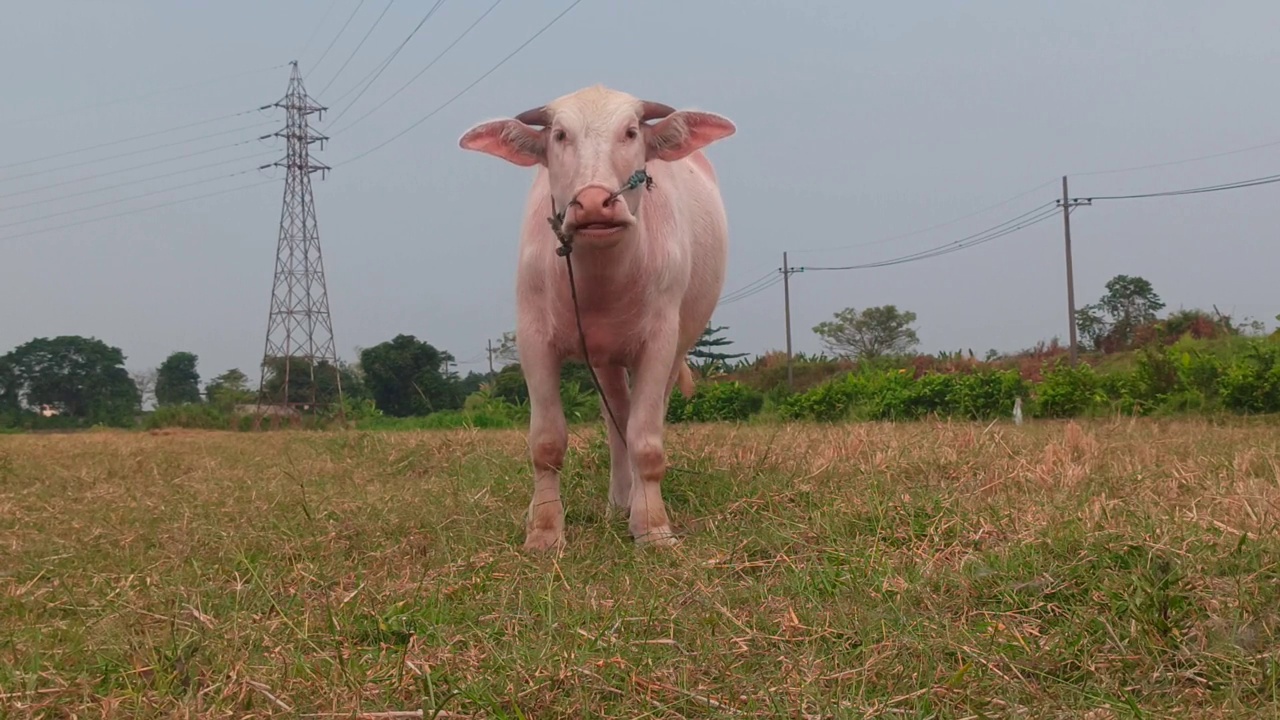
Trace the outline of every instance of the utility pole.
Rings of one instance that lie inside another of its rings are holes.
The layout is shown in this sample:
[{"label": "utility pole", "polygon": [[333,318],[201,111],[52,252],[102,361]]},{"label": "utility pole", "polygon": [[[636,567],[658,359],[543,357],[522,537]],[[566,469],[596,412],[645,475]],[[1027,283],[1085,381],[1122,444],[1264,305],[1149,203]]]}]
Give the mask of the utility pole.
[{"label": "utility pole", "polygon": [[784,303],[786,334],[786,361],[788,390],[794,390],[793,380],[791,324],[789,278],[791,272],[788,263],[787,252],[784,250],[782,269],[784,289]]},{"label": "utility pole", "polygon": [[487,347],[489,371],[491,377],[494,373],[494,351],[491,338],[487,342]]},{"label": "utility pole", "polygon": [[1063,197],[1058,203],[1063,212],[1066,268],[1067,295],[1069,318],[1069,338],[1070,342],[1069,355],[1070,363],[1073,367],[1077,364],[1078,350],[1078,343],[1074,288],[1072,251],[1070,225],[1069,219],[1071,210],[1076,206],[1092,204],[1089,200],[1073,200],[1069,197],[1067,176],[1063,175],[1062,179]]},{"label": "utility pole", "polygon": [[[327,364],[334,374],[339,416],[342,417],[342,388],[330,313],[310,176],[316,172],[325,173],[331,168],[309,157],[310,145],[329,139],[308,127],[308,116],[327,110],[307,95],[296,60],[294,60],[287,92],[284,98],[270,106],[286,109],[286,127],[273,134],[287,141],[287,153],[283,160],[265,166],[286,168],[286,173],[272,292],[258,397],[256,422],[260,424],[262,405],[273,406],[292,416],[301,405],[313,410],[324,403],[318,396],[316,377],[317,364]],[[292,373],[296,362],[310,376],[305,398],[291,397]],[[266,385],[269,371],[279,384],[279,392],[267,398]]]}]

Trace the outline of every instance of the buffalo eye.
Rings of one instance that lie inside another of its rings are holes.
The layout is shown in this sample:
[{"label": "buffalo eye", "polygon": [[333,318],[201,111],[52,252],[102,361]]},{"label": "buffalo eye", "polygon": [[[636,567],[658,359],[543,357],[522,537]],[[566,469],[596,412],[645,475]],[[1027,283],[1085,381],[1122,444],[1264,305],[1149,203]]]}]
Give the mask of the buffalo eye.
[{"label": "buffalo eye", "polygon": [[626,134],[627,139],[635,140],[638,136],[638,129],[633,127],[627,129]]},{"label": "buffalo eye", "polygon": [[556,129],[553,133],[553,138],[558,142],[563,142],[566,138],[566,132],[562,129]]}]

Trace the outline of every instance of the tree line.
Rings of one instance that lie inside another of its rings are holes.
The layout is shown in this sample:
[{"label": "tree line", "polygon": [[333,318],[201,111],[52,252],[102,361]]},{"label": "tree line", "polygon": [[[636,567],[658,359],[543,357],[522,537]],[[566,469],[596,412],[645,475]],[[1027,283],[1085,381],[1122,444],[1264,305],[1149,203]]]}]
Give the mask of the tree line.
[{"label": "tree line", "polygon": [[[247,413],[259,400],[258,382],[239,368],[229,369],[203,382],[196,353],[175,351],[155,368],[129,372],[123,350],[94,337],[68,336],[33,339],[0,356],[0,427],[29,426],[131,426],[152,405],[159,411],[198,406],[230,416]],[[401,334],[379,344],[358,350],[355,364],[321,362],[313,369],[293,358],[287,378],[289,397],[314,399],[318,406],[334,406],[341,398],[348,408],[373,407],[381,414],[394,417],[414,417],[463,408],[467,398],[484,388],[495,398],[516,405],[527,402],[528,395],[518,361],[514,333],[505,333],[494,353],[498,366],[493,372],[458,374],[454,355],[410,334]],[[746,354],[723,351],[730,342],[718,334],[727,328],[708,327],[689,359],[705,375]],[[261,390],[264,402],[284,396],[286,377],[282,358],[267,362]],[[585,366],[566,364],[563,376],[565,383],[587,394],[594,392]]]},{"label": "tree line", "polygon": [[[259,399],[258,380],[233,367],[203,382],[195,353],[174,351],[156,368],[129,373],[122,350],[96,338],[62,336],[34,339],[0,356],[0,427],[37,426],[135,425],[147,406],[162,414],[174,408],[193,408],[225,418],[245,415]],[[521,371],[515,334],[507,331],[492,350],[493,371],[458,374],[455,355],[411,334],[400,334],[382,343],[358,350],[356,363],[320,363],[314,370],[295,358],[287,375],[280,358],[266,363],[261,392],[265,403],[284,394],[286,382],[289,397],[312,399],[320,406],[337,406],[340,392],[348,415],[365,412],[402,419],[466,409],[469,399],[517,409],[527,407],[528,393]],[[1148,281],[1140,276],[1117,275],[1107,283],[1103,296],[1076,312],[1083,350],[1098,356],[1145,346],[1160,338],[1260,335],[1266,329],[1257,321],[1239,322],[1217,311],[1181,310],[1159,317],[1166,305]],[[841,370],[840,362],[865,364],[887,359],[911,359],[919,342],[915,313],[890,304],[861,309],[845,308],[812,328],[836,361],[799,355],[794,360],[807,387]],[[731,352],[725,326],[708,326],[687,358],[700,379],[735,380],[757,371],[767,372],[775,352],[746,361],[747,353]],[[586,367],[570,362],[562,370],[562,395],[566,408],[585,416],[596,412],[595,390]],[[982,360],[996,360],[1002,354],[989,349]],[[775,388],[782,393],[803,388]]]},{"label": "tree line", "polygon": [[[1266,326],[1259,320],[1246,320],[1239,323],[1215,309],[1212,313],[1195,309],[1178,311],[1161,320],[1158,314],[1166,305],[1150,282],[1143,277],[1120,274],[1108,281],[1099,300],[1076,310],[1076,323],[1083,350],[1106,354],[1128,350],[1148,343],[1157,331],[1178,336],[1190,332],[1202,335],[1218,330],[1230,334],[1263,334]],[[862,309],[846,308],[835,313],[834,318],[814,326],[812,331],[821,338],[826,349],[837,357],[868,360],[909,354],[920,342],[915,326],[916,313],[890,305]],[[990,349],[985,357],[990,360],[1000,354]]]}]

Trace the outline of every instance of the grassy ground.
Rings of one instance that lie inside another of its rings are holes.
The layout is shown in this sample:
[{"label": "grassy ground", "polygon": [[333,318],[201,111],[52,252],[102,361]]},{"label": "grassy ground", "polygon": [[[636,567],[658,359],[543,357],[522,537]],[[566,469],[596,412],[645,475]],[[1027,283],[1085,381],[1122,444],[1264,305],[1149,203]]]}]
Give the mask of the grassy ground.
[{"label": "grassy ground", "polygon": [[435,433],[103,434],[0,437],[0,716],[153,717],[353,716],[358,712],[444,711],[438,717],[1259,717],[1280,713],[1280,434],[1275,426],[1190,420],[985,426],[960,424],[676,428],[668,436],[676,469],[665,487],[670,511],[687,535],[679,549],[636,551],[621,520],[607,512],[607,456],[594,431],[577,431],[565,476],[569,546],[559,557],[530,557],[519,552],[530,486],[522,434],[508,431]]}]

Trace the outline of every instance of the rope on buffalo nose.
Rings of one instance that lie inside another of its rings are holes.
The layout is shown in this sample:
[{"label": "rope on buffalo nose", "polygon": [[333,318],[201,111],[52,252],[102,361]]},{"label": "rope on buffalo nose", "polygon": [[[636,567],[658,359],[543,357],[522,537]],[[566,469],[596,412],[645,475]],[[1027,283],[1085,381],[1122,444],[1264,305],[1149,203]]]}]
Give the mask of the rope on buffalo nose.
[{"label": "rope on buffalo nose", "polygon": [[[590,360],[585,334],[582,322],[571,257],[573,238],[572,234],[565,231],[563,223],[568,210],[556,212],[554,195],[551,199],[552,215],[548,221],[560,245],[556,251],[558,255],[565,258],[572,302],[584,361],[608,415],[625,448],[626,437],[614,413]],[[648,190],[652,190],[654,182],[645,169],[640,169],[633,173],[625,184],[609,196],[605,204],[611,204],[621,195],[642,185]],[[570,201],[569,206],[579,202],[575,199]]]}]

